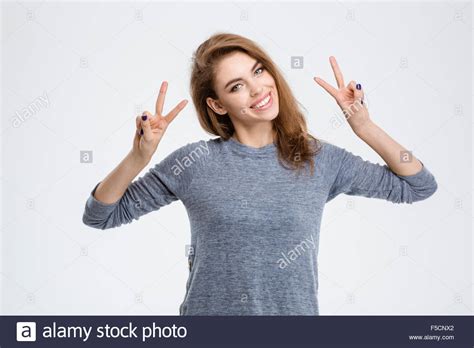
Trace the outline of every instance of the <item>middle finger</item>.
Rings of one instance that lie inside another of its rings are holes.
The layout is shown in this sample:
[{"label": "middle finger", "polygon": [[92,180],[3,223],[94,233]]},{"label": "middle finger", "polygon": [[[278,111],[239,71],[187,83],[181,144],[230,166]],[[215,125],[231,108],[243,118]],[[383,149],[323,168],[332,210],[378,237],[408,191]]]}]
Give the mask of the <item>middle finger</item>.
[{"label": "middle finger", "polygon": [[157,98],[155,112],[156,110],[156,115],[162,115],[163,106],[167,89],[168,83],[165,81],[163,81],[160,88],[159,94]]},{"label": "middle finger", "polygon": [[331,56],[330,59],[330,61],[337,83],[339,89],[345,87],[344,82],[343,76],[341,72],[335,57]]}]

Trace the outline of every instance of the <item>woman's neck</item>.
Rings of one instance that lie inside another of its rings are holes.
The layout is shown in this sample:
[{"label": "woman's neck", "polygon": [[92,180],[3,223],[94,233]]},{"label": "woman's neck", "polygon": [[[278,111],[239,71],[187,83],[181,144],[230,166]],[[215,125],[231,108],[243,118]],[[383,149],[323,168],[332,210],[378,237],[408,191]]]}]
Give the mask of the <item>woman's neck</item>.
[{"label": "woman's neck", "polygon": [[259,148],[270,144],[274,142],[275,138],[275,131],[271,128],[266,130],[262,129],[258,130],[254,128],[252,129],[236,129],[232,137],[234,139],[242,144],[256,148]]}]

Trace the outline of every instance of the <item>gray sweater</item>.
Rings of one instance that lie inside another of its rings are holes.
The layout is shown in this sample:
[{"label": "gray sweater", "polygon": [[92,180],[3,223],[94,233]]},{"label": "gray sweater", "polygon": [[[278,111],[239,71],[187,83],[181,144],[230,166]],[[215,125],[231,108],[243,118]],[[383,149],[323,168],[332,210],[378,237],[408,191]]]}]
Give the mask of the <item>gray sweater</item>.
[{"label": "gray sweater", "polygon": [[185,297],[179,309],[181,315],[318,315],[318,251],[321,220],[325,203],[342,193],[387,200],[396,203],[411,203],[429,198],[438,188],[433,174],[423,165],[421,172],[408,176],[400,176],[391,171],[388,166],[369,162],[335,145],[321,140],[321,150],[315,157],[315,175],[299,175],[278,163],[276,146],[272,144],[259,148],[250,147],[232,139],[225,141],[221,137],[187,144],[177,149],[143,175],[131,183],[120,200],[111,204],[104,204],[95,199],[94,193],[99,183],[93,189],[85,205],[83,221],[88,226],[100,229],[109,229],[128,223],[179,199],[187,210],[191,228],[191,246],[189,256],[189,273]]}]

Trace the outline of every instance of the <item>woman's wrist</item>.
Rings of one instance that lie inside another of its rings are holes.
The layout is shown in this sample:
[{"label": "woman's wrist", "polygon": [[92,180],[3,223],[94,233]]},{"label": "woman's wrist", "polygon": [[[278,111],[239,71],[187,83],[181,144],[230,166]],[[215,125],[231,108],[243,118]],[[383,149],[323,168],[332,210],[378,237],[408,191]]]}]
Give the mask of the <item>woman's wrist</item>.
[{"label": "woman's wrist", "polygon": [[132,149],[127,156],[127,158],[132,166],[136,168],[140,168],[140,170],[147,166],[151,160],[151,158],[149,157],[145,157],[141,154],[136,152]]},{"label": "woman's wrist", "polygon": [[375,123],[370,119],[369,119],[361,125],[355,128],[353,128],[354,133],[360,138],[365,141],[370,135],[374,133],[377,127]]}]

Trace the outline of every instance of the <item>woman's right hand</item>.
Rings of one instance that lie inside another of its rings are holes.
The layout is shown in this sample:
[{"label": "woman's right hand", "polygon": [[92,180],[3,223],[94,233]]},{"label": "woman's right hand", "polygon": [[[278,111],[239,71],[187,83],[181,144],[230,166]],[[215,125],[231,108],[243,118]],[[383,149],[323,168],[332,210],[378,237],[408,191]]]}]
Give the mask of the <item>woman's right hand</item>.
[{"label": "woman's right hand", "polygon": [[168,84],[165,80],[161,85],[159,94],[156,102],[155,115],[152,115],[150,112],[146,111],[141,115],[136,117],[136,130],[133,145],[132,153],[139,158],[147,163],[150,161],[168,126],[185,106],[187,105],[188,101],[186,100],[181,101],[178,105],[165,116],[162,116],[162,111]]}]

